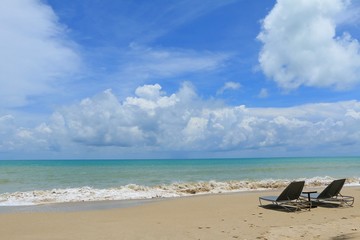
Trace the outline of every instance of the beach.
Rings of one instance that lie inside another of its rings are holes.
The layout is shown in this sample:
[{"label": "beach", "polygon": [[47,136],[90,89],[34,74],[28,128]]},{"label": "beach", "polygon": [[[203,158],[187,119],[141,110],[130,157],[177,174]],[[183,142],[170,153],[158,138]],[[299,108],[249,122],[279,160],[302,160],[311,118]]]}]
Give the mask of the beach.
[{"label": "beach", "polygon": [[0,15],[0,131],[0,240],[208,240],[259,239],[266,240],[299,239],[348,240],[360,238],[360,0],[209,0],[205,1],[171,0],[142,1],[126,0],[1,0]]},{"label": "beach", "polygon": [[[224,194],[214,194],[189,197],[169,198],[165,200],[152,201],[138,205],[118,208],[114,206],[108,209],[95,209],[64,211],[28,211],[4,213],[0,213],[0,233],[1,239],[23,240],[62,239],[85,239],[89,240],[110,239],[360,239],[360,213],[359,209],[360,187],[344,187],[341,194],[355,196],[355,202],[353,207],[318,207],[313,209],[294,212],[287,212],[279,209],[265,208],[259,206],[258,197],[266,195],[278,195],[282,189],[274,191],[260,191]],[[314,190],[322,191],[322,187]]]},{"label": "beach", "polygon": [[[203,1],[173,0],[140,1],[130,0],[0,0],[0,146],[0,240],[144,240],[303,239],[360,239],[360,0],[207,0]],[[333,201],[332,206],[311,204],[325,199]],[[265,199],[272,207],[262,205],[259,199]],[[298,211],[289,211],[284,205]]]}]

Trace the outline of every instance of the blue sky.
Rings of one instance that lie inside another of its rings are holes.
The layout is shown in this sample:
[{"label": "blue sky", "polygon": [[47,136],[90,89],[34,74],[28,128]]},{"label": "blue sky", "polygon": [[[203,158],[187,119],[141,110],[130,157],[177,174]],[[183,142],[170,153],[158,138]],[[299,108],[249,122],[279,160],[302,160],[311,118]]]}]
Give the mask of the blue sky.
[{"label": "blue sky", "polygon": [[254,0],[191,1],[185,0],[172,1],[62,0],[4,0],[0,9],[0,44],[2,48],[0,59],[0,159],[49,158],[150,158],[303,156],[360,155],[360,50],[360,28],[359,23],[360,5],[357,1],[333,0],[272,1]]}]

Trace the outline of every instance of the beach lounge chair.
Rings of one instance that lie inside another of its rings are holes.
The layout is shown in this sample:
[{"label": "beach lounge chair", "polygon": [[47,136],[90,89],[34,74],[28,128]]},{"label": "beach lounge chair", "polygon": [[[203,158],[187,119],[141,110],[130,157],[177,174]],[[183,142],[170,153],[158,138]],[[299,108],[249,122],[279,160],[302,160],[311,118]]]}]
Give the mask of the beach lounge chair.
[{"label": "beach lounge chair", "polygon": [[279,196],[267,196],[259,197],[260,206],[263,206],[262,201],[269,201],[273,205],[281,206],[287,210],[301,210],[301,209],[306,207],[310,209],[311,205],[311,202],[304,200],[306,199],[300,198],[305,182],[303,181],[294,181],[289,184],[283,191]]},{"label": "beach lounge chair", "polygon": [[[339,180],[335,180],[328,185],[321,193],[311,193],[310,196],[311,201],[313,201],[319,203],[327,204],[331,205],[335,204],[339,204],[342,206],[352,206],[354,202],[354,197],[350,196],[343,196],[340,192],[342,189],[346,180],[347,179],[337,179]],[[302,197],[306,197],[303,194]]]}]

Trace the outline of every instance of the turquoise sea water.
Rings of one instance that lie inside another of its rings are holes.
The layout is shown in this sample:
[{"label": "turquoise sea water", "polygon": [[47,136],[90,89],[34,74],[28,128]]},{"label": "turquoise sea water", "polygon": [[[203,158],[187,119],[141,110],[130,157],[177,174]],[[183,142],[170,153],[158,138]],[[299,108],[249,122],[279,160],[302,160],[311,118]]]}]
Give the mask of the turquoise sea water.
[{"label": "turquoise sea water", "polygon": [[187,159],[177,160],[173,159],[165,160],[63,160],[35,161],[31,160],[17,161],[0,161],[0,205],[12,205],[35,204],[49,202],[87,201],[113,199],[134,199],[183,196],[188,194],[226,192],[279,187],[286,185],[290,180],[305,179],[309,185],[318,185],[325,184],[335,178],[348,178],[348,184],[359,184],[360,174],[360,157],[348,157],[346,158],[271,158],[245,159]]}]

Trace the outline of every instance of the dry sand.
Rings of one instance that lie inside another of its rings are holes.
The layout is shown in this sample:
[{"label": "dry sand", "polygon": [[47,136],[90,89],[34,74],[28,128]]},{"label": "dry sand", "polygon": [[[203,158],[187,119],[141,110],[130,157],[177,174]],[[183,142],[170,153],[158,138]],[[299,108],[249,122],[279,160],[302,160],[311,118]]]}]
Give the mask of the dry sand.
[{"label": "dry sand", "polygon": [[77,212],[43,212],[21,213],[0,213],[0,239],[9,240],[27,240],[74,239],[78,240],[127,239],[240,239],[360,239],[360,187],[348,187],[343,189],[342,194],[355,196],[355,203],[353,207],[337,208],[318,207],[310,211],[292,212],[286,212],[273,209],[267,209],[258,206],[258,197],[265,195],[277,195],[281,191],[271,192],[257,192],[233,194],[200,196],[154,202],[138,206],[106,210],[81,211]]}]

